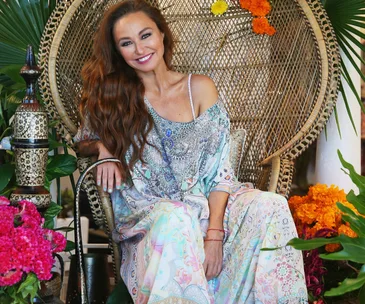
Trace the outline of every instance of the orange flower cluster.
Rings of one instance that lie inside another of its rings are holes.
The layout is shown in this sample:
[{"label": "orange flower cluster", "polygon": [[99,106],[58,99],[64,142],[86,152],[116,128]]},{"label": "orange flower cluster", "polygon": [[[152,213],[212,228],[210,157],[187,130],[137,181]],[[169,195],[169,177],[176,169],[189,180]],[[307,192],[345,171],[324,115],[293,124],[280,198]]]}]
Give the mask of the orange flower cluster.
[{"label": "orange flower cluster", "polygon": [[[357,237],[356,233],[348,226],[343,224],[342,219],[342,213],[335,204],[339,202],[346,206],[355,212],[358,213],[354,206],[347,201],[345,192],[334,185],[329,186],[321,184],[317,184],[314,186],[310,187],[307,195],[302,197],[298,196],[294,196],[289,199],[289,206],[296,224],[299,236],[308,239],[314,237],[318,231],[325,229],[329,229],[329,232],[324,236],[333,236],[339,234],[344,234],[350,237]],[[339,249],[339,245],[335,244],[326,245],[326,251],[332,252]]]},{"label": "orange flower cluster", "polygon": [[253,25],[253,31],[257,34],[266,34],[270,36],[274,35],[276,31],[275,28],[270,25],[267,19],[268,18],[262,17],[258,18],[254,18],[252,23]]},{"label": "orange flower cluster", "polygon": [[269,0],[240,0],[240,5],[243,9],[247,9],[255,17],[253,20],[253,31],[258,34],[266,34],[271,36],[275,34],[276,31],[274,27],[270,25],[266,15],[268,15],[271,10],[271,6]]}]

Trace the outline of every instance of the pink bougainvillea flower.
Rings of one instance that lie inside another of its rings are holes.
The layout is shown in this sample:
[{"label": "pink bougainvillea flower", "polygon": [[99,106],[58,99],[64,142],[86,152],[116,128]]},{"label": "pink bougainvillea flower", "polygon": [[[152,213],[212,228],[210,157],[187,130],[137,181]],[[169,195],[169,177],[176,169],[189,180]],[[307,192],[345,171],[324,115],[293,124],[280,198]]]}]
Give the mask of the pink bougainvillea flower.
[{"label": "pink bougainvillea flower", "polygon": [[13,269],[15,270],[10,270],[3,274],[2,272],[0,275],[0,286],[11,286],[17,283],[21,280],[23,272],[18,269]]},{"label": "pink bougainvillea flower", "polygon": [[10,206],[7,199],[0,196],[0,286],[10,286],[16,284],[22,279],[23,275],[32,272],[36,275],[39,280],[49,280],[52,276],[51,270],[54,263],[53,253],[63,251],[67,242],[63,234],[42,228],[43,220],[33,203],[26,201],[22,201],[18,203],[18,207]]},{"label": "pink bougainvillea flower", "polygon": [[2,205],[6,205],[6,206],[10,204],[10,202],[6,197],[2,196],[0,196],[0,207]]},{"label": "pink bougainvillea flower", "polygon": [[63,251],[65,249],[67,242],[67,241],[63,234],[60,233],[52,230],[47,229],[43,229],[45,238],[51,242],[52,252],[54,252],[54,253]]}]

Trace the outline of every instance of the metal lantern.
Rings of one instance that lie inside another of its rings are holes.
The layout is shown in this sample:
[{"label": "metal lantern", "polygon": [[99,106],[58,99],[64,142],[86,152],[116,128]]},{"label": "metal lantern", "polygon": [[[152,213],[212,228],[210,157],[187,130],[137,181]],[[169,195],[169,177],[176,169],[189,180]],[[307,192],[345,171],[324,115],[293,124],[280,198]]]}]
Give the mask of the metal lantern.
[{"label": "metal lantern", "polygon": [[26,63],[21,69],[20,73],[26,82],[26,95],[23,100],[21,105],[18,107],[14,116],[13,128],[14,128],[12,144],[15,154],[17,187],[11,195],[10,200],[15,203],[21,200],[28,200],[34,203],[38,209],[44,209],[51,203],[51,196],[49,191],[44,188],[45,178],[45,173],[48,157],[48,150],[49,146],[48,139],[48,124],[47,113],[38,101],[36,95],[36,86],[37,80],[41,73],[41,69],[37,66],[32,47],[28,45],[26,56]]}]

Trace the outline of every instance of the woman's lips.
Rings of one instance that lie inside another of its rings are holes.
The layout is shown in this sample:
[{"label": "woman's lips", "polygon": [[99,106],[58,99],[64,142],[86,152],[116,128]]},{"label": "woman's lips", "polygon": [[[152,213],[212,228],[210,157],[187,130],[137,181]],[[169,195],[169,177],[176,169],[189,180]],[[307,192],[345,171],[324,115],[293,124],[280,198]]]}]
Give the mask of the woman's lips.
[{"label": "woman's lips", "polygon": [[136,60],[139,64],[145,64],[150,61],[150,60],[152,57],[153,53],[152,53],[148,55],[147,55]]}]

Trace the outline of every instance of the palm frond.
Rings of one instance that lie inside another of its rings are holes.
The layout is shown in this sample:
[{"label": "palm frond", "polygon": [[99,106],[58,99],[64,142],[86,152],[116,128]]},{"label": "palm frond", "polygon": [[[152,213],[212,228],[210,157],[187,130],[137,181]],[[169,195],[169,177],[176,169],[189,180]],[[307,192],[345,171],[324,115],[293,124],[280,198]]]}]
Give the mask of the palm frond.
[{"label": "palm frond", "polygon": [[[334,109],[334,113],[336,124],[339,127],[337,128],[339,135],[340,139],[342,139],[342,134],[341,132],[339,119],[338,115],[337,106],[335,106]],[[326,133],[326,141],[327,139],[327,131]],[[356,133],[356,128],[355,131]]]},{"label": "palm frond", "polygon": [[23,64],[27,45],[31,44],[37,54],[41,37],[41,36],[47,21],[50,15],[60,0],[12,0],[10,1],[0,1],[0,46],[2,51],[0,57],[0,68],[10,64]]},{"label": "palm frond", "polygon": [[[354,121],[352,115],[351,110],[350,110],[346,94],[345,93],[343,85],[341,80],[339,90],[341,93],[343,97],[345,106],[350,120],[353,128],[355,132],[356,135],[358,135]],[[338,127],[339,135],[340,133],[340,139],[341,137],[340,126],[338,120],[338,118],[336,118],[336,123]],[[336,114],[337,116],[337,112],[336,110]]]},{"label": "palm frond", "polygon": [[[365,39],[365,35],[359,29],[365,29],[365,0],[322,0],[322,2],[334,29],[338,43],[344,54],[348,59],[362,79],[365,81],[365,77],[354,58],[355,57],[365,64],[364,60],[360,56],[354,46],[358,47],[365,52],[365,46],[361,45],[359,37]],[[362,110],[365,114],[365,108],[357,91],[357,89],[353,82],[345,65],[343,59],[341,65],[343,78],[348,84],[351,90],[352,91],[361,107]],[[357,135],[355,126],[352,117],[351,112],[342,82],[341,81],[340,91],[344,99],[346,109],[354,129]]]}]

